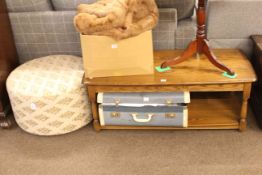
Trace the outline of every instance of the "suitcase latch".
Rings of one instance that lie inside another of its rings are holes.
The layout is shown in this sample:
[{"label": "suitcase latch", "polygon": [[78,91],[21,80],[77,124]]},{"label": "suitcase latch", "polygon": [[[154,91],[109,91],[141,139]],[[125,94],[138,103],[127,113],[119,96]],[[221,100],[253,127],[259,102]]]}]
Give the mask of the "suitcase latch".
[{"label": "suitcase latch", "polygon": [[120,103],[120,99],[115,99],[115,104],[117,107]]},{"label": "suitcase latch", "polygon": [[112,112],[111,115],[111,117],[115,118],[120,117],[120,113],[118,112]]},{"label": "suitcase latch", "polygon": [[169,99],[167,101],[166,99],[166,104],[169,106],[175,103],[172,102],[174,101],[170,99]]},{"label": "suitcase latch", "polygon": [[175,118],[176,116],[176,114],[174,113],[166,113],[165,116],[167,118]]}]

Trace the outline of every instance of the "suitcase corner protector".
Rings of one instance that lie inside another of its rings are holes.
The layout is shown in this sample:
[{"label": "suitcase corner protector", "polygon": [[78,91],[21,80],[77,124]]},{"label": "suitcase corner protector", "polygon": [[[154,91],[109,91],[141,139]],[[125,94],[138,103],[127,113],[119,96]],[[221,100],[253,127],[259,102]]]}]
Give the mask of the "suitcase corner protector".
[{"label": "suitcase corner protector", "polygon": [[98,93],[97,98],[97,103],[103,103],[103,92],[99,92],[101,93]]},{"label": "suitcase corner protector", "polygon": [[99,118],[100,124],[101,126],[105,126],[104,116],[103,111],[103,106],[101,105],[99,105],[98,110]]}]

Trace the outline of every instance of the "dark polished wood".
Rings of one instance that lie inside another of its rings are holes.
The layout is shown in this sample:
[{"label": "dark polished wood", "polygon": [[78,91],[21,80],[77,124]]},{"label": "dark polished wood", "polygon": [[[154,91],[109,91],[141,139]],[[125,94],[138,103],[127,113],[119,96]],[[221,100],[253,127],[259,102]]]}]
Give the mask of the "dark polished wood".
[{"label": "dark polished wood", "polygon": [[251,61],[257,75],[258,79],[258,81],[257,82],[253,84],[251,96],[251,106],[253,110],[255,117],[257,120],[258,124],[262,129],[262,35],[254,35],[250,38],[252,38],[254,45],[253,51],[253,55]]},{"label": "dark polished wood", "polygon": [[0,127],[6,128],[11,123],[8,121],[6,121],[6,117],[8,112],[10,108],[9,101],[6,89],[5,83],[7,78],[9,74],[18,64],[17,53],[12,32],[10,21],[8,16],[8,12],[6,6],[6,4],[4,0],[0,0]]},{"label": "dark polished wood", "polygon": [[10,119],[4,119],[0,120],[0,128],[7,129],[9,129],[12,125],[12,124]]},{"label": "dark polished wood", "polygon": [[[83,80],[87,87],[87,89],[91,103],[94,122],[93,123],[95,130],[108,129],[192,129],[238,129],[242,131],[246,128],[247,108],[252,82],[256,81],[256,76],[248,59],[240,51],[236,50],[222,49],[224,50],[214,50],[215,53],[220,56],[221,60],[233,67],[238,75],[236,78],[232,79],[222,76],[220,70],[213,66],[212,67],[210,62],[202,56],[198,60],[192,57],[180,64],[175,69],[162,73],[156,72],[151,75],[147,75],[116,77],[95,78],[91,79],[87,78]],[[102,92],[171,92],[174,91],[189,91],[193,93],[219,93],[228,94],[228,92],[238,93],[242,94],[242,99],[234,95],[227,95],[223,98],[219,98],[224,95],[219,94],[215,97],[211,96],[204,97],[202,94],[197,97],[192,97],[191,102],[188,106],[189,114],[189,125],[187,128],[169,127],[159,127],[115,126],[101,126],[99,119],[97,99],[97,93]],[[155,66],[166,60],[167,57],[180,55],[182,51],[162,51],[154,53],[155,62]]]},{"label": "dark polished wood", "polygon": [[198,4],[197,13],[197,29],[196,40],[192,41],[183,53],[179,56],[173,59],[168,60],[161,64],[161,67],[164,68],[178,64],[188,59],[195,54],[199,55],[200,54],[204,54],[213,65],[226,72],[231,75],[234,75],[234,71],[232,70],[217,59],[217,58],[213,52],[210,48],[206,35],[206,15],[205,4],[205,0],[199,0]]}]

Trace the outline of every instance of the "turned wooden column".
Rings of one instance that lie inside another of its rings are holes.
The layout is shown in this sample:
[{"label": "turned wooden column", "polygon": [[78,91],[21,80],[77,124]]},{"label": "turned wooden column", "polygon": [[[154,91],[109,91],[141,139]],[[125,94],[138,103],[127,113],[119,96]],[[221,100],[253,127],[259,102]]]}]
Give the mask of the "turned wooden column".
[{"label": "turned wooden column", "polygon": [[0,0],[0,127],[1,127],[5,128],[10,126],[10,122],[6,120],[7,114],[11,108],[10,107],[9,101],[7,93],[5,84],[7,78],[9,74],[18,64],[17,53],[12,32],[10,21],[8,15],[8,13],[5,0]]},{"label": "turned wooden column", "polygon": [[202,53],[204,40],[206,39],[206,26],[205,22],[206,20],[205,9],[205,5],[203,0],[201,1],[199,1],[199,6],[197,10],[197,17],[198,15],[197,22],[197,33],[196,37],[197,41],[197,53],[200,54]]}]

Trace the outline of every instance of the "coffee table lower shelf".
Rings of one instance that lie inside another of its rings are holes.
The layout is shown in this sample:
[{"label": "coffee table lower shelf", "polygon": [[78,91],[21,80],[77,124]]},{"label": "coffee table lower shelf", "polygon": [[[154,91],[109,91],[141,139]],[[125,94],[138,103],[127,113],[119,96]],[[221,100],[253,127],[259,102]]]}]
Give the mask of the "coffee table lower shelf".
[{"label": "coffee table lower shelf", "polygon": [[191,102],[188,106],[189,116],[188,127],[184,128],[180,127],[175,127],[153,126],[103,126],[99,125],[100,129],[142,129],[140,130],[147,129],[171,130],[179,130],[202,129],[240,129],[240,119],[241,103],[241,99],[240,94],[231,93],[221,94],[215,94],[205,96],[204,93],[201,93],[201,97],[191,98]]}]

